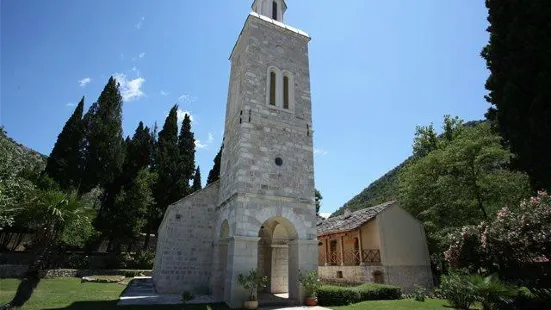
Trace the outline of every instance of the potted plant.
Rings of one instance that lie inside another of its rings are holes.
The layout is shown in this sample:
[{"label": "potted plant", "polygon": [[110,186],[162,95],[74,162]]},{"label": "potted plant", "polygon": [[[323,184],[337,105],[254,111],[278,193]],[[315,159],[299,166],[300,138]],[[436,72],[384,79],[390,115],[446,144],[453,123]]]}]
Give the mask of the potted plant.
[{"label": "potted plant", "polygon": [[321,286],[321,283],[318,277],[317,271],[313,270],[305,273],[299,272],[299,281],[305,289],[306,296],[305,297],[305,304],[308,306],[316,306],[318,302],[317,297],[317,292]]},{"label": "potted plant", "polygon": [[244,303],[244,308],[246,309],[253,310],[258,308],[258,300],[257,291],[259,287],[263,288],[267,286],[268,279],[266,276],[262,276],[258,273],[256,269],[252,269],[248,275],[238,274],[238,283],[242,286],[249,291],[249,295],[248,299]]},{"label": "potted plant", "polygon": [[192,293],[188,291],[184,291],[181,296],[181,300],[184,305],[185,305],[191,300],[194,298],[193,293]]}]

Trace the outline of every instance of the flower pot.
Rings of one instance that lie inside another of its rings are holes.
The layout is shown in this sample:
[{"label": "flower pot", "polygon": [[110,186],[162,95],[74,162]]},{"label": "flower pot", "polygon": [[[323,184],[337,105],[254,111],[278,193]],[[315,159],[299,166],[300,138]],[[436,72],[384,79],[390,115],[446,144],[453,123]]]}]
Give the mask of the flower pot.
[{"label": "flower pot", "polygon": [[258,300],[253,300],[249,301],[245,301],[244,304],[244,308],[248,310],[254,310],[258,308]]},{"label": "flower pot", "polygon": [[315,297],[307,297],[306,296],[305,301],[306,306],[317,306],[318,302],[318,299]]}]

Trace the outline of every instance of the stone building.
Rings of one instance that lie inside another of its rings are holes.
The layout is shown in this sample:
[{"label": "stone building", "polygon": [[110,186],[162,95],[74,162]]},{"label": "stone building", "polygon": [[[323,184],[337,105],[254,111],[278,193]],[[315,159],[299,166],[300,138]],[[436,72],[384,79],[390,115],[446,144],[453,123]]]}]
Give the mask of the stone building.
[{"label": "stone building", "polygon": [[336,282],[359,283],[371,282],[389,284],[399,286],[406,292],[411,291],[414,285],[431,288],[433,282],[428,249],[423,225],[395,202],[390,202],[360,210],[352,213],[348,212],[339,216],[318,222],[319,256],[319,274],[320,278]]},{"label": "stone building", "polygon": [[306,33],[285,24],[284,17],[287,7],[284,0],[255,0],[230,57],[231,70],[226,111],[224,146],[221,163],[221,173],[219,181],[169,206],[159,229],[153,278],[157,291],[162,294],[180,294],[186,290],[198,293],[210,293],[218,300],[227,302],[232,308],[241,307],[247,292],[237,284],[237,276],[256,268],[270,279],[266,293],[288,293],[289,300],[303,300],[297,272],[317,269],[318,243],[316,233],[316,211],[314,197],[313,140],[308,48],[310,38]]}]

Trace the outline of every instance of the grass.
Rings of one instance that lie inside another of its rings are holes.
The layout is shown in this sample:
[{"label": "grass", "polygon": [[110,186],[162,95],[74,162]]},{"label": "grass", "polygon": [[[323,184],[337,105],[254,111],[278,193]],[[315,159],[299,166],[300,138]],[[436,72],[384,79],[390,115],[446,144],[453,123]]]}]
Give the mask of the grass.
[{"label": "grass", "polygon": [[[107,310],[111,309],[128,310],[156,309],[160,310],[183,309],[183,305],[163,306],[146,306],[140,307],[132,306],[116,307],[119,296],[125,288],[125,285],[114,283],[81,283],[79,278],[58,278],[54,279],[42,280],[30,300],[22,309],[29,310],[45,309],[49,310],[58,309],[72,309]],[[376,310],[415,310],[452,309],[445,300],[434,300],[428,299],[424,302],[419,302],[409,299],[404,300],[374,301],[363,302],[347,306],[331,307],[336,310],[361,310],[365,309]],[[19,283],[18,279],[0,279],[0,305],[7,303],[13,296]],[[185,310],[207,310],[207,305],[187,305]],[[211,305],[213,310],[227,310],[224,305]]]},{"label": "grass", "polygon": [[[58,278],[52,279],[42,280],[30,299],[22,309],[29,310],[48,309],[46,310],[61,309],[96,309],[100,310],[109,309],[127,310],[142,309],[159,309],[167,310],[176,309],[181,310],[183,305],[163,306],[153,306],[137,307],[133,306],[117,307],[118,298],[126,286],[115,283],[81,283],[81,280],[77,278]],[[19,284],[19,280],[15,279],[0,279],[0,306],[11,300]],[[206,305],[187,305],[185,310],[207,310]],[[213,305],[212,310],[227,309],[224,305]]]},{"label": "grass", "polygon": [[401,300],[391,300],[387,301],[383,300],[379,301],[368,301],[345,306],[331,307],[332,309],[339,310],[362,310],[366,309],[375,310],[417,310],[415,309],[424,310],[434,310],[438,309],[440,310],[444,309],[449,310],[454,309],[449,306],[446,300],[434,299],[428,299],[424,302],[420,302],[410,299],[403,299]]}]

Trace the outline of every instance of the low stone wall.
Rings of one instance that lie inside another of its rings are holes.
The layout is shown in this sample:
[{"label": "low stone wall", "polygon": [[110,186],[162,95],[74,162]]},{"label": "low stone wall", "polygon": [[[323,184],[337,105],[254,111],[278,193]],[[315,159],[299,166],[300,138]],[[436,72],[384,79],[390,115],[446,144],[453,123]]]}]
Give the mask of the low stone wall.
[{"label": "low stone wall", "polygon": [[[64,277],[80,277],[96,275],[123,275],[128,277],[132,277],[140,275],[149,276],[151,275],[151,270],[141,270],[107,269],[89,269],[85,270],[71,269],[53,269],[44,271],[42,277],[48,279]],[[0,279],[9,278],[19,278],[23,277],[28,268],[28,265],[0,265]]]},{"label": "low stone wall", "polygon": [[409,293],[413,291],[415,284],[430,289],[433,287],[432,276],[430,266],[319,266],[318,271],[320,279],[325,280],[330,283],[340,283],[344,284],[359,283],[375,283],[374,275],[376,271],[382,273],[382,279],[383,283],[400,287],[405,293]]},{"label": "low stone wall", "polygon": [[381,266],[319,266],[318,269],[319,276],[321,279],[336,283],[369,283],[374,282],[373,273],[377,271],[381,272],[385,275],[385,267]]}]

